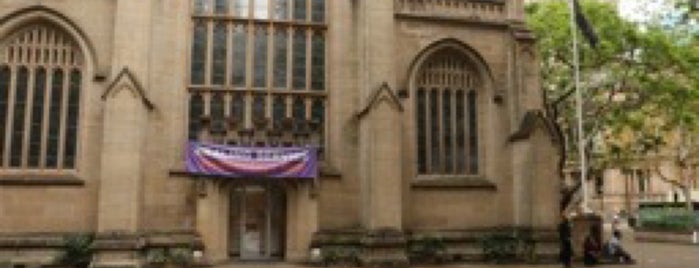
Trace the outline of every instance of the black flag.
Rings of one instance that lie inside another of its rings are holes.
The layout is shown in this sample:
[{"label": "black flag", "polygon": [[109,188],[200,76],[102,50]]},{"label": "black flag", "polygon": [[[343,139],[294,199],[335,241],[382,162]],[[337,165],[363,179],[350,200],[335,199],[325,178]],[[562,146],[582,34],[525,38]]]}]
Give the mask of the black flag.
[{"label": "black flag", "polygon": [[574,9],[575,20],[579,28],[592,47],[596,48],[599,41],[594,29],[583,13],[581,8],[577,0],[572,0]]}]

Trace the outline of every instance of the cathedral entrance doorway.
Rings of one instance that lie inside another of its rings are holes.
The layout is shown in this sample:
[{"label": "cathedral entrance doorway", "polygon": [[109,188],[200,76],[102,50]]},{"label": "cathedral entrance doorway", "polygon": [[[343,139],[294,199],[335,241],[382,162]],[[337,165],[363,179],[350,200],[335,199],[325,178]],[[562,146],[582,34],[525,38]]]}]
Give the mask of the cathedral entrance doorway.
[{"label": "cathedral entrance doorway", "polygon": [[230,203],[230,219],[229,223],[230,245],[229,253],[231,257],[246,261],[283,259],[284,252],[286,221],[286,193],[283,187],[269,183],[262,184],[243,184],[231,188]]}]

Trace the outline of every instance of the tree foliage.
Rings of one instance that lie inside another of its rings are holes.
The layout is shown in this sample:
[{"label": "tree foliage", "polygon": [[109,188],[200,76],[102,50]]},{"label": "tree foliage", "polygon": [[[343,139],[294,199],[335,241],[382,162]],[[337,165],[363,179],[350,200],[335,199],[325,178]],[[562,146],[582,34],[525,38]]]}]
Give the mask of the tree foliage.
[{"label": "tree foliage", "polygon": [[[699,138],[696,145],[688,143],[699,129],[699,48],[695,16],[689,10],[686,0],[664,0],[673,2],[672,8],[659,14],[656,19],[638,23],[619,17],[616,6],[608,1],[590,0],[581,2],[583,10],[599,35],[600,43],[596,49],[591,48],[580,38],[580,53],[581,86],[583,90],[586,148],[593,169],[617,168],[622,169],[653,159],[671,159],[679,167],[695,165],[677,160],[696,154],[699,158]],[[542,83],[548,115],[555,119],[566,141],[564,160],[575,160],[577,148],[575,143],[577,139],[573,77],[572,40],[567,1],[539,1],[526,6],[528,26],[537,34],[542,71]],[[683,187],[688,178],[671,178],[665,177],[676,186]],[[673,146],[680,150],[668,150]]]}]

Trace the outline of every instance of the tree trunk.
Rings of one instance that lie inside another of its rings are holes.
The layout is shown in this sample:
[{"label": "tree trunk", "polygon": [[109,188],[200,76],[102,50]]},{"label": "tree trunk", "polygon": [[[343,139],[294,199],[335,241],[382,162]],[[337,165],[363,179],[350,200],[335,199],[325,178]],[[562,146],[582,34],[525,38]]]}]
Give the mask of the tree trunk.
[{"label": "tree trunk", "polygon": [[680,189],[685,198],[685,202],[686,208],[688,211],[688,212],[693,213],[694,211],[693,205],[693,201],[691,197],[691,188],[689,187],[681,187]]},{"label": "tree trunk", "polygon": [[628,174],[625,174],[624,179],[624,185],[625,191],[624,189],[625,201],[626,213],[628,216],[626,217],[630,217],[631,214],[632,216],[631,209],[630,190],[630,182],[629,184],[630,179]]}]

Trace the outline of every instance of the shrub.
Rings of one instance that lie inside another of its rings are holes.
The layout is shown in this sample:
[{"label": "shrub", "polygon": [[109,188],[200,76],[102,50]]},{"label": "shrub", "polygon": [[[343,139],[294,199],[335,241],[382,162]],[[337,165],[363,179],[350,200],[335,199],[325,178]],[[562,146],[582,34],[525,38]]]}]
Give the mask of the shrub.
[{"label": "shrub", "polygon": [[187,248],[152,248],[147,251],[146,255],[146,259],[147,263],[152,264],[174,264],[184,266],[191,264],[193,261],[193,253],[191,249]]},{"label": "shrub", "polygon": [[193,261],[193,253],[191,249],[185,248],[171,248],[169,251],[169,259],[171,263],[181,265],[187,265],[192,263]]},{"label": "shrub", "polygon": [[423,237],[418,237],[414,239],[409,241],[408,246],[408,253],[409,257],[412,262],[433,263],[441,263],[446,261],[446,245],[442,238],[433,236],[427,236]]},{"label": "shrub", "polygon": [[92,259],[93,252],[92,245],[94,240],[94,236],[90,234],[77,234],[64,237],[63,252],[57,257],[56,262],[62,265],[66,265],[78,268],[84,268],[88,267]]},{"label": "shrub", "polygon": [[517,238],[511,235],[499,233],[487,235],[481,239],[484,257],[486,261],[497,262],[497,263],[512,262],[516,261],[517,257],[517,252],[519,243]]},{"label": "shrub", "polygon": [[167,251],[163,248],[154,248],[156,249],[151,249],[147,251],[146,256],[146,262],[150,264],[165,264],[168,260]]},{"label": "shrub", "polygon": [[324,246],[321,251],[322,260],[325,266],[336,265],[359,265],[359,249],[354,246]]}]

